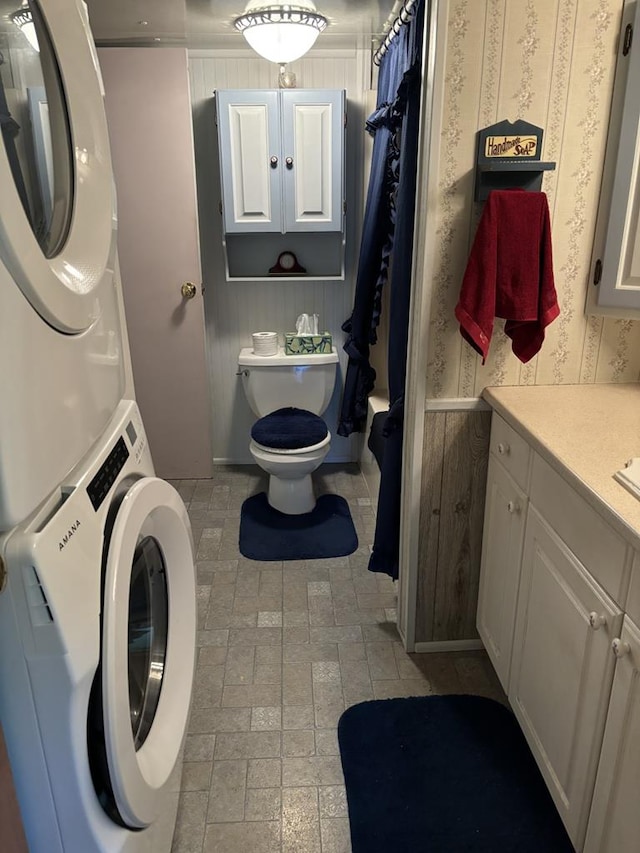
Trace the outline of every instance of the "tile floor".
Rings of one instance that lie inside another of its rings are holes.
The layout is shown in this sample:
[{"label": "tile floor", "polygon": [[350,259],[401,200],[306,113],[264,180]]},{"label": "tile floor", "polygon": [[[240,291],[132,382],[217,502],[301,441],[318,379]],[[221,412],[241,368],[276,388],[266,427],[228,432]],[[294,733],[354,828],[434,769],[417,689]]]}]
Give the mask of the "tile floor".
[{"label": "tile floor", "polygon": [[404,652],[395,627],[396,588],[388,577],[367,572],[367,564],[374,531],[374,516],[364,481],[356,465],[324,465],[315,477],[319,492],[335,492],[348,499],[361,547],[349,557],[309,561],[261,562],[245,559],[238,552],[239,511],[245,498],[266,488],[258,467],[218,467],[212,480],[174,482],[189,509],[196,546],[199,620],[197,665],[173,853],[350,853],[348,820],[336,732],[337,722],[345,707],[370,699],[466,691],[503,699],[499,684],[484,653],[409,655]]}]

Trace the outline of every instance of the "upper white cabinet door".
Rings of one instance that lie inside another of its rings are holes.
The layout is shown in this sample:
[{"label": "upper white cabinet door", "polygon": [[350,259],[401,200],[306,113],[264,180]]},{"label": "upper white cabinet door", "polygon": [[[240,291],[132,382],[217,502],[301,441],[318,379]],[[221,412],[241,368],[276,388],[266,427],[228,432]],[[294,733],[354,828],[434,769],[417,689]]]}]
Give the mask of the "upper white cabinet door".
[{"label": "upper white cabinet door", "polygon": [[623,613],[592,579],[586,570],[530,504],[526,527],[510,679],[509,699],[576,850],[582,849],[613,676],[614,658],[610,650],[612,640],[619,635]]},{"label": "upper white cabinet door", "polygon": [[216,102],[223,202],[224,232],[230,233],[280,232],[282,220],[281,202],[280,121],[278,107],[278,93],[274,91],[223,90],[216,92]]},{"label": "upper white cabinet door", "polygon": [[614,680],[584,853],[637,853],[640,838],[640,629],[626,617],[617,650],[620,656],[617,662]]},{"label": "upper white cabinet door", "polygon": [[345,111],[343,91],[328,90],[290,91],[281,91],[283,135],[285,231],[341,231],[343,214],[343,175],[344,123]]},{"label": "upper white cabinet door", "polygon": [[640,316],[640,117],[640,4],[634,0],[627,0],[623,15],[607,148],[587,304],[587,312],[634,317]]}]

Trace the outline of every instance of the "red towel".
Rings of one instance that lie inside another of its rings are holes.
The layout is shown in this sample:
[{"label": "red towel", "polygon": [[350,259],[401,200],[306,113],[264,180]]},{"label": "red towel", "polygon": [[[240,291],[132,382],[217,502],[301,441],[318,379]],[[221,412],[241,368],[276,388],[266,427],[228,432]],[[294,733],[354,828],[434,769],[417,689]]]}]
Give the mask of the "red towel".
[{"label": "red towel", "polygon": [[484,364],[489,348],[495,316],[506,319],[504,331],[512,340],[512,351],[524,364],[538,352],[544,339],[545,329],[560,313],[553,279],[551,236],[547,199],[545,193],[520,190],[490,191],[481,217],[467,265],[455,314],[459,322],[462,336],[482,355]]}]

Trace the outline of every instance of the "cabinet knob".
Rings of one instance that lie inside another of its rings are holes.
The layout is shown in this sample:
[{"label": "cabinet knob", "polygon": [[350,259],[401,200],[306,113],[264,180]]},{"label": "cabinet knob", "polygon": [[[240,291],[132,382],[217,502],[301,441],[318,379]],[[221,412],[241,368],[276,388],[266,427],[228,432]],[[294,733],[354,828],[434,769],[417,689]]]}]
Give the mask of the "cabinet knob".
[{"label": "cabinet knob", "polygon": [[270,157],[270,164],[272,169],[273,169],[277,168],[278,164],[278,157],[274,155]]},{"label": "cabinet knob", "polygon": [[606,616],[603,614],[599,614],[594,611],[589,613],[588,619],[591,629],[595,630],[599,630],[602,626],[606,624]]},{"label": "cabinet knob", "polygon": [[623,641],[619,638],[615,638],[612,642],[612,650],[616,658],[621,658],[630,652],[630,647],[629,643]]},{"label": "cabinet knob", "polygon": [[510,452],[510,446],[508,443],[504,443],[500,442],[497,446],[497,450],[499,455],[508,455]]},{"label": "cabinet knob", "polygon": [[294,162],[292,157],[288,156],[290,157],[286,157],[285,161],[286,167],[287,169],[291,170],[293,167]]},{"label": "cabinet knob", "polygon": [[507,504],[507,509],[509,513],[514,514],[518,514],[520,511],[520,506],[517,502],[513,501],[509,501]]}]

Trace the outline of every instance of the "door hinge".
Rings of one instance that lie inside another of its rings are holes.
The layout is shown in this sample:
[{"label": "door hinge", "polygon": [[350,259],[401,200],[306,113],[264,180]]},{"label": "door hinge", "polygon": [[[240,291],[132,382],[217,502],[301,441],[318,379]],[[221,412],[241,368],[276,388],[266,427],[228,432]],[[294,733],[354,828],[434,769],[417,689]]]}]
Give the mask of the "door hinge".
[{"label": "door hinge", "polygon": [[344,116],[344,126],[346,129],[347,125],[347,114],[345,111]]},{"label": "door hinge", "polygon": [[223,211],[222,201],[220,199],[218,207],[220,215],[222,215]]},{"label": "door hinge", "polygon": [[347,210],[347,204],[346,200],[344,201],[343,202],[343,213],[346,214]]},{"label": "door hinge", "polygon": [[595,264],[594,271],[593,284],[597,286],[600,282],[602,277],[602,263],[601,259],[597,259]]},{"label": "door hinge", "polygon": [[629,23],[626,27],[624,35],[623,44],[622,54],[626,57],[629,53],[632,45],[633,37],[633,25]]}]

